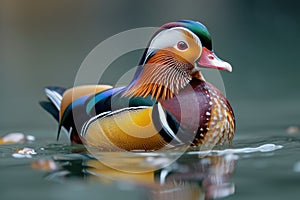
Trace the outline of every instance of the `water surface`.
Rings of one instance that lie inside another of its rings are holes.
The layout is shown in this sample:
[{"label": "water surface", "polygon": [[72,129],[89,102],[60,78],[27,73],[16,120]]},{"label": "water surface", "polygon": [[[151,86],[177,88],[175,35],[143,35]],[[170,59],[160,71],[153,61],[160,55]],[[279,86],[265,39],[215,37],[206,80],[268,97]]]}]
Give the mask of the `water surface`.
[{"label": "water surface", "polygon": [[[273,132],[272,136],[268,137],[264,136],[251,138],[241,138],[235,139],[232,145],[217,147],[211,151],[203,151],[191,150],[184,152],[177,149],[166,152],[148,152],[144,153],[138,152],[133,153],[127,152],[105,152],[101,154],[105,162],[100,162],[87,152],[82,152],[82,146],[72,146],[66,141],[57,142],[50,137],[43,138],[38,136],[35,141],[20,144],[0,145],[1,159],[0,165],[1,171],[1,199],[81,199],[85,198],[112,199],[231,199],[294,199],[299,193],[298,189],[300,177],[300,159],[298,155],[300,147],[300,141],[299,132],[292,135],[287,133],[284,128]],[[24,147],[31,147],[38,153],[30,158],[16,158],[12,156],[15,150]],[[54,161],[56,168],[45,171],[32,164],[40,160]],[[184,154],[169,165],[164,166],[171,158]],[[128,169],[134,171],[139,173],[126,173]],[[114,165],[107,166],[107,162],[114,163]]]}]

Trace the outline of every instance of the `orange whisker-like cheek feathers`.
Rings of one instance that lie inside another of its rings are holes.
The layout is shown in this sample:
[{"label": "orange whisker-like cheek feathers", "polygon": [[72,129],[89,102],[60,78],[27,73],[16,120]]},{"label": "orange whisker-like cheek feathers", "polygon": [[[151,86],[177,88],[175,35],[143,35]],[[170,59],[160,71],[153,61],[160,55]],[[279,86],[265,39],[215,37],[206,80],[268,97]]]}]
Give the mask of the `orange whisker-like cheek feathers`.
[{"label": "orange whisker-like cheek feathers", "polygon": [[165,99],[170,98],[177,94],[179,90],[183,88],[188,84],[191,79],[190,72],[193,68],[193,65],[186,62],[182,62],[174,57],[169,51],[161,50],[151,57],[145,65],[139,77],[135,80],[133,85],[129,88],[125,95],[139,96],[144,97],[151,95],[152,98],[161,99]]}]

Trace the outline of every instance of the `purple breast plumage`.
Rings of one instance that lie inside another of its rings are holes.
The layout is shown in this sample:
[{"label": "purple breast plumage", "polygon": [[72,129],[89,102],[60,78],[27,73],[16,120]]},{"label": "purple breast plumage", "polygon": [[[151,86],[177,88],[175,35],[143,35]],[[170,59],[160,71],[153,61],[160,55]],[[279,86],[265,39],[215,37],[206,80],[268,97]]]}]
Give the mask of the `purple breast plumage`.
[{"label": "purple breast plumage", "polygon": [[192,145],[195,146],[205,143],[214,144],[222,144],[231,141],[234,135],[235,123],[235,119],[232,108],[224,95],[215,87],[211,84],[203,80],[193,79],[190,83],[190,85],[185,88],[172,98],[164,100],[160,102],[163,108],[179,122],[180,126],[177,130],[178,132],[182,131],[184,134],[183,140],[191,140]]}]

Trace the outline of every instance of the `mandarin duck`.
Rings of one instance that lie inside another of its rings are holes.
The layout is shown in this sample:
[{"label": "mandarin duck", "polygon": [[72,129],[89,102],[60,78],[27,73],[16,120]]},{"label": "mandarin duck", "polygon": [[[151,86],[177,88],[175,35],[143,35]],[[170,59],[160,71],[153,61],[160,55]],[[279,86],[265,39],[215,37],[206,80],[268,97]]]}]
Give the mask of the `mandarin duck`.
[{"label": "mandarin duck", "polygon": [[65,129],[69,136],[72,143],[85,144],[95,147],[105,149],[140,150],[156,150],[177,145],[198,146],[202,144],[216,145],[230,142],[234,137],[235,121],[233,111],[226,97],[214,86],[206,81],[201,73],[200,68],[209,68],[232,71],[231,65],[217,57],[212,48],[212,42],[210,34],[205,26],[198,21],[184,20],[165,24],[155,32],[147,46],[132,80],[126,87],[114,87],[107,85],[92,85],[78,86],[68,89],[57,87],[48,87],[44,90],[49,101],[39,102],[43,107],[59,121],[58,138],[61,128]]}]

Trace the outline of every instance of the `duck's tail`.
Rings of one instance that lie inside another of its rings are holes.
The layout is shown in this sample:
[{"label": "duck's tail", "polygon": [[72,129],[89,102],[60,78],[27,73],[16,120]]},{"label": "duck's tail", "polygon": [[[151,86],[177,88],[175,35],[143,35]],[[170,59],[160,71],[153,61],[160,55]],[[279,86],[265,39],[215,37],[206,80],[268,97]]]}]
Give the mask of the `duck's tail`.
[{"label": "duck's tail", "polygon": [[59,117],[60,107],[62,99],[62,96],[66,89],[61,87],[46,87],[44,90],[45,93],[49,101],[43,101],[39,102],[42,107],[48,112],[59,122]]},{"label": "duck's tail", "polygon": [[[59,122],[60,111],[60,107],[62,99],[63,93],[65,92],[66,88],[58,87],[46,87],[44,90],[45,93],[48,99],[48,101],[43,101],[39,102],[42,107],[48,112]],[[59,138],[59,134],[61,129],[61,125],[59,125],[58,133],[57,135],[57,139]]]}]

